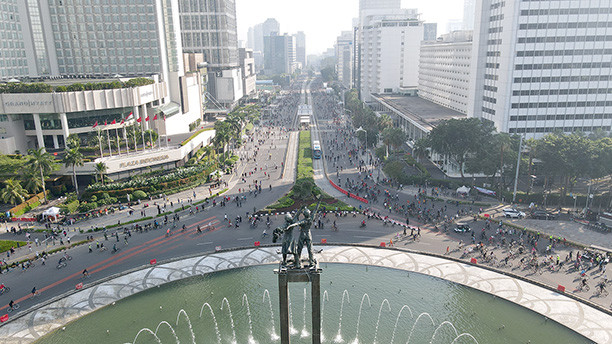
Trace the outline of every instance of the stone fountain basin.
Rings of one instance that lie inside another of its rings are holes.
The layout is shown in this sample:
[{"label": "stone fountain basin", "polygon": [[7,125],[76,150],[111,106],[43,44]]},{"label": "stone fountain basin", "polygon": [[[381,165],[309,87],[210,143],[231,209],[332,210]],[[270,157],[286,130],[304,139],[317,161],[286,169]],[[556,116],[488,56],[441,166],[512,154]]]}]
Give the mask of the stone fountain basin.
[{"label": "stone fountain basin", "polygon": [[[587,304],[535,284],[487,269],[438,256],[424,253],[367,246],[343,245],[315,246],[316,251],[323,249],[317,256],[320,263],[346,263],[379,266],[419,273],[443,279],[482,291],[512,302],[538,313],[567,327],[597,343],[612,343],[612,316]],[[277,246],[235,249],[178,259],[151,266],[147,266],[99,281],[79,291],[70,292],[27,311],[0,327],[0,342],[5,343],[31,343],[48,333],[76,319],[119,300],[144,290],[170,282],[206,273],[230,269],[278,262]]]}]

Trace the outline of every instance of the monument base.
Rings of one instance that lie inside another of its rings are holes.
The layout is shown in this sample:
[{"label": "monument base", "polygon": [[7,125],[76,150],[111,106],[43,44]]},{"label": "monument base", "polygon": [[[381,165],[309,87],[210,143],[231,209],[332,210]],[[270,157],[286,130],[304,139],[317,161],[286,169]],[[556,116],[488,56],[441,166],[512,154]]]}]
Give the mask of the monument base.
[{"label": "monument base", "polygon": [[281,334],[281,344],[290,344],[289,325],[289,311],[288,284],[294,282],[303,282],[310,283],[311,287],[312,337],[312,344],[321,344],[321,326],[320,277],[322,270],[315,261],[315,266],[308,266],[301,268],[294,268],[281,266],[273,272],[278,275],[279,287],[280,320]]}]

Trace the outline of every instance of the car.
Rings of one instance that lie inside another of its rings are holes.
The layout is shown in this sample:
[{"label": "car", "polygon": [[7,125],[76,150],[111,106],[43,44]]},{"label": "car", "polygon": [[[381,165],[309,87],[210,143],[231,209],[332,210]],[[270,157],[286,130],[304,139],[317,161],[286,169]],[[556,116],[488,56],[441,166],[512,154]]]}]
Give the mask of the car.
[{"label": "car", "polygon": [[458,224],[454,229],[455,232],[458,233],[466,233],[471,231],[471,228],[466,224]]},{"label": "car", "polygon": [[540,210],[536,210],[532,212],[531,212],[530,216],[535,219],[539,219],[550,220],[555,219],[557,216],[557,214],[554,214],[546,211]]},{"label": "car", "polygon": [[510,218],[523,218],[527,215],[523,212],[519,211],[515,209],[509,208],[507,208],[503,210],[504,214],[505,217]]}]

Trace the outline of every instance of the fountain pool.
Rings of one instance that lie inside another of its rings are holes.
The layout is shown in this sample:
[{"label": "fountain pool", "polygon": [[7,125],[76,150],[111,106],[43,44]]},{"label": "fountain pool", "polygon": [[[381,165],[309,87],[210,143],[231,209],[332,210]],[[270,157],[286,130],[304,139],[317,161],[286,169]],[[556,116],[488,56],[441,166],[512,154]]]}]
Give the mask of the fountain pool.
[{"label": "fountain pool", "polygon": [[[512,343],[591,343],[588,339],[530,310],[483,292],[448,281],[417,273],[376,266],[330,263],[324,264],[321,279],[322,301],[322,330],[324,343]],[[277,279],[272,271],[277,265],[260,265],[215,272],[175,281],[135,294],[74,321],[40,339],[37,343],[44,344],[67,343],[253,343],[279,343],[278,302]],[[309,285],[292,282],[290,286],[291,309],[290,313],[291,343],[310,343]]]}]

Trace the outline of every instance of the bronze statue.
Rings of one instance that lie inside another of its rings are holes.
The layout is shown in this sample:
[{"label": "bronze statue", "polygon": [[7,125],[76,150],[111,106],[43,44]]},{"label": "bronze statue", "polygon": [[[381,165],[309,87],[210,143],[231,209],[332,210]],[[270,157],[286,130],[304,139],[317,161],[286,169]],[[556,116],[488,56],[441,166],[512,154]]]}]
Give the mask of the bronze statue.
[{"label": "bronze statue", "polygon": [[296,243],[293,237],[293,228],[297,226],[294,222],[292,214],[287,213],[285,216],[285,222],[283,226],[276,228],[273,232],[273,242],[275,243],[281,235],[283,236],[282,245],[282,265],[287,267],[287,254],[294,254],[295,257],[296,247]]},{"label": "bronze statue", "polygon": [[295,223],[295,224],[300,226],[300,234],[298,239],[296,251],[294,254],[296,262],[296,267],[301,269],[301,263],[300,258],[302,250],[306,245],[309,258],[309,266],[314,266],[316,261],[313,254],[312,247],[312,236],[310,231],[313,221],[310,210],[306,208],[301,211],[301,213],[304,217],[303,220]]}]

